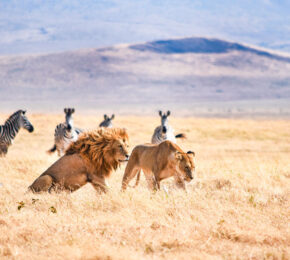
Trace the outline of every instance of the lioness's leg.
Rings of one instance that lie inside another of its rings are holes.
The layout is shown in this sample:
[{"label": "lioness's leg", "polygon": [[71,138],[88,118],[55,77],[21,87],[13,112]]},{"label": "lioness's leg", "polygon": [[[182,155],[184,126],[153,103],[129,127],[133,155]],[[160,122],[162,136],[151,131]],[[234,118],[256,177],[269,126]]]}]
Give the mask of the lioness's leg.
[{"label": "lioness's leg", "polygon": [[186,190],[185,184],[183,179],[182,179],[178,176],[175,175],[174,177],[175,181],[175,185],[179,188]]},{"label": "lioness's leg", "polygon": [[144,171],[145,177],[147,181],[148,187],[150,190],[155,191],[158,189],[158,185],[155,178],[154,174],[151,172]]},{"label": "lioness's leg", "polygon": [[134,188],[138,186],[140,180],[141,170],[142,169],[139,169],[137,175],[136,180],[136,184],[135,182]]},{"label": "lioness's leg", "polygon": [[43,175],[36,179],[33,183],[33,184],[28,188],[34,192],[48,191],[52,186],[53,182],[53,180],[51,176],[47,175]]},{"label": "lioness's leg", "polygon": [[[126,167],[122,182],[122,190],[125,191],[130,181],[135,177],[138,172],[140,172],[140,168],[135,166],[132,162],[130,164],[130,158],[129,161]],[[138,185],[137,181],[136,182]]]}]

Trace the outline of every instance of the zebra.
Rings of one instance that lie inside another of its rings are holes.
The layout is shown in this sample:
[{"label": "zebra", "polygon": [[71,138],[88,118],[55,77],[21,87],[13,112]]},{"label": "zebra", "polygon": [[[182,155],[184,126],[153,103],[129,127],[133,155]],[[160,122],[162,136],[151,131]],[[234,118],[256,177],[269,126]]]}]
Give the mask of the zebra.
[{"label": "zebra", "polygon": [[170,111],[166,111],[168,112],[163,114],[162,111],[159,111],[159,115],[161,118],[161,125],[155,128],[151,141],[152,144],[158,144],[166,140],[169,140],[173,142],[174,143],[176,143],[176,138],[182,138],[182,139],[186,138],[186,135],[182,133],[175,135],[174,134],[174,129],[169,125],[168,120],[168,116],[170,116]]},{"label": "zebra", "polygon": [[83,132],[83,130],[79,128],[75,128],[73,122],[72,114],[75,112],[75,108],[65,108],[64,110],[66,123],[61,123],[56,126],[54,135],[55,143],[53,147],[48,151],[48,153],[52,153],[56,151],[57,151],[58,155],[59,156],[63,156],[65,152],[71,143],[77,140],[79,135]]},{"label": "zebra", "polygon": [[0,156],[4,156],[7,154],[9,145],[12,145],[13,141],[17,134],[21,127],[22,128],[26,129],[30,133],[34,131],[34,128],[26,116],[26,111],[24,110],[19,110],[14,113],[6,120],[4,125],[0,125]]},{"label": "zebra", "polygon": [[104,119],[99,125],[99,127],[103,127],[112,128],[113,126],[112,121],[115,117],[115,116],[113,113],[111,117],[108,117],[105,113],[104,115]]},{"label": "zebra", "polygon": [[[182,138],[182,139],[186,138],[186,135],[182,133],[175,135],[174,134],[174,129],[169,125],[168,120],[168,115],[169,117],[171,113],[169,110],[168,112],[163,114],[162,111],[159,111],[159,115],[161,118],[161,125],[155,128],[151,141],[152,144],[159,144],[164,141],[167,140],[171,141],[174,143],[176,143],[176,138]],[[135,187],[138,185],[140,178],[141,170],[138,171],[136,181],[134,188]]]}]

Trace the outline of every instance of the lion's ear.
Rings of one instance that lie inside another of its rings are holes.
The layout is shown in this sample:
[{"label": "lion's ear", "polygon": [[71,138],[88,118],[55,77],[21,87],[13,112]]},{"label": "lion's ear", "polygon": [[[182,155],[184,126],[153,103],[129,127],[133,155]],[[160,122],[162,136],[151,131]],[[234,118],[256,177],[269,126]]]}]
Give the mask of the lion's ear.
[{"label": "lion's ear", "polygon": [[176,159],[178,160],[182,160],[182,154],[180,152],[176,151],[175,156]]},{"label": "lion's ear", "polygon": [[194,157],[195,157],[195,153],[193,151],[189,151],[188,150],[187,155]]}]

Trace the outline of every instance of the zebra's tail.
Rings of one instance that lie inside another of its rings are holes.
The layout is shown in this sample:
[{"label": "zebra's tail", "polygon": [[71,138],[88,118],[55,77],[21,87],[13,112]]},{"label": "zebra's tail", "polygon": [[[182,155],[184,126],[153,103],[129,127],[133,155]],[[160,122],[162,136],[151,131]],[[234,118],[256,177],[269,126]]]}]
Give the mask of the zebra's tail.
[{"label": "zebra's tail", "polygon": [[46,152],[49,154],[50,154],[56,151],[56,145],[54,145],[51,149]]},{"label": "zebra's tail", "polygon": [[178,134],[174,137],[177,138],[185,139],[188,137],[183,133],[179,133],[181,134]]}]

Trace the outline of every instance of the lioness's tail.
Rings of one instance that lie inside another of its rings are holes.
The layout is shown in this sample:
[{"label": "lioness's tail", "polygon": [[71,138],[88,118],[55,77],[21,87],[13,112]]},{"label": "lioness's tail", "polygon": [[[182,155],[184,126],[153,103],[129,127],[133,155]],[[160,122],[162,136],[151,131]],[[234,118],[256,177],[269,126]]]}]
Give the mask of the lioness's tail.
[{"label": "lioness's tail", "polygon": [[183,133],[179,133],[181,134],[178,134],[174,137],[177,138],[185,139],[188,137]]},{"label": "lioness's tail", "polygon": [[56,151],[56,145],[54,145],[51,149],[46,152],[49,154],[50,154]]}]

